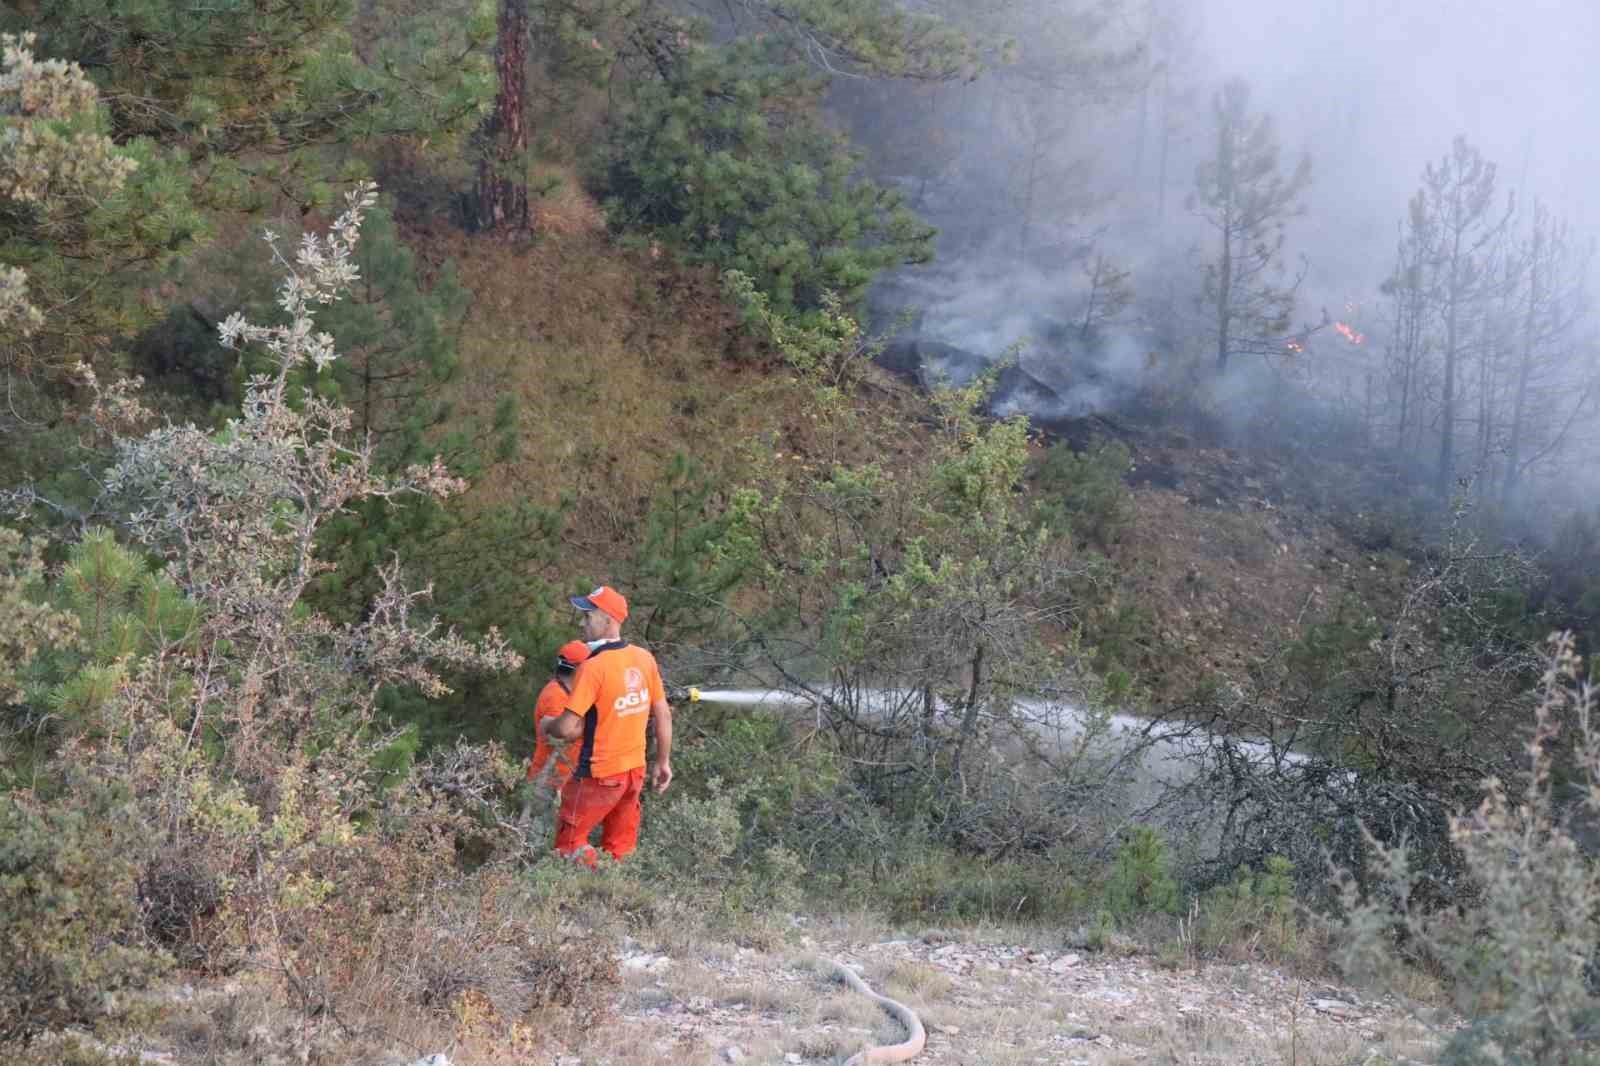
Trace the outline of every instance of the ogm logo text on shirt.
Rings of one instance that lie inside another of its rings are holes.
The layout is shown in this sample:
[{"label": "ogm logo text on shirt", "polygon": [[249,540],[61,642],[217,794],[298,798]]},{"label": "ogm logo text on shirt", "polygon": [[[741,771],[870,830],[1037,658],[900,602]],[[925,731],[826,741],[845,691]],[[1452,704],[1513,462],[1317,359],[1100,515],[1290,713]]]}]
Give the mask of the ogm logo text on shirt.
[{"label": "ogm logo text on shirt", "polygon": [[641,713],[648,708],[650,701],[649,695],[645,688],[645,683],[642,671],[635,667],[628,667],[623,674],[623,682],[627,690],[625,694],[616,698],[613,704],[613,710],[619,717]]}]

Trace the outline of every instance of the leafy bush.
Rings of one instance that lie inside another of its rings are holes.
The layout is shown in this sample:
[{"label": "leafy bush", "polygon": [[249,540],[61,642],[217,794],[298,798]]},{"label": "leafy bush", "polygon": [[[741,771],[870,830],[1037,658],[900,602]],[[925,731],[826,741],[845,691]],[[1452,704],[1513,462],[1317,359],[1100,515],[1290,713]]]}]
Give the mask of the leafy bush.
[{"label": "leafy bush", "polygon": [[[108,889],[136,880],[146,905],[147,930],[189,966],[224,971],[250,956],[282,977],[307,1011],[321,1008],[371,960],[386,915],[409,914],[458,861],[458,845],[503,831],[487,813],[486,796],[502,794],[516,772],[496,748],[448,752],[406,776],[408,737],[390,735],[373,723],[378,695],[387,686],[410,686],[437,697],[449,691],[435,670],[502,672],[522,662],[493,632],[473,642],[421,616],[422,595],[407,589],[394,562],[360,618],[341,623],[306,603],[307,591],[331,565],[319,555],[319,531],[364,499],[451,495],[462,487],[439,463],[410,465],[388,477],[375,467],[374,444],[350,438],[350,411],[311,394],[295,395],[291,383],[336,361],[332,340],[315,329],[313,310],[338,298],[357,276],[352,254],[372,190],[360,189],[327,237],[303,240],[279,294],[288,324],[257,327],[236,313],[223,324],[224,340],[261,344],[271,369],[247,381],[241,414],[216,431],[169,424],[138,437],[114,431],[115,458],[90,513],[110,516],[164,564],[159,575],[101,533],[76,544],[60,582],[40,592],[25,559],[0,596],[57,597],[77,623],[78,647],[33,659],[55,670],[36,679],[77,702],[82,712],[62,716],[60,741],[36,773],[40,819],[63,818],[62,840],[72,840],[85,781],[116,780],[126,788],[125,834],[127,869],[108,861]],[[138,916],[108,914],[96,936],[114,938]],[[95,413],[115,425],[103,409],[126,394],[94,388]],[[121,956],[104,946],[108,967]]]},{"label": "leafy bush", "polygon": [[68,612],[41,602],[44,580],[43,543],[26,539],[15,530],[0,528],[0,708],[15,718],[29,697],[30,674],[39,658],[58,648],[75,648],[79,646],[78,619]]},{"label": "leafy bush", "polygon": [[744,908],[782,909],[797,906],[804,868],[796,852],[815,842],[809,831],[816,825],[807,816],[837,788],[838,774],[828,759],[815,753],[797,756],[788,746],[791,739],[780,720],[759,715],[735,719],[692,743],[681,743],[674,755],[678,776],[674,791],[647,809],[640,850],[632,862],[647,880],[668,880],[692,892],[710,890],[720,907],[729,913]]},{"label": "leafy bush", "polygon": [[1421,894],[1436,902],[1453,902],[1466,885],[1449,831],[1449,812],[1474,800],[1485,777],[1506,775],[1520,757],[1522,716],[1539,657],[1503,612],[1506,596],[1527,580],[1527,565],[1516,553],[1487,550],[1470,535],[1456,530],[1408,575],[1399,603],[1380,615],[1353,596],[1339,600],[1334,615],[1316,620],[1255,666],[1244,683],[1213,686],[1185,713],[1189,720],[1215,723],[1204,733],[1189,732],[1183,750],[1194,769],[1167,799],[1175,836],[1206,842],[1207,851],[1189,877],[1200,887],[1224,883],[1240,868],[1261,868],[1274,853],[1292,862],[1302,900],[1333,903],[1323,869],[1330,858],[1362,880],[1367,876],[1367,834],[1392,847],[1405,841]]},{"label": "leafy bush", "polygon": [[1026,419],[986,420],[979,413],[994,376],[930,396],[922,413],[926,431],[908,424],[902,413],[858,404],[848,387],[853,363],[868,356],[857,325],[834,304],[821,324],[787,322],[745,278],[729,277],[729,287],[811,390],[806,453],[758,458],[743,496],[745,534],[757,548],[754,575],[771,609],[749,626],[748,653],[816,709],[866,802],[972,852],[1045,851],[1084,825],[1083,811],[1109,760],[1096,760],[1087,742],[1068,752],[1049,751],[1037,740],[1059,726],[1092,734],[1106,725],[1103,716],[1063,723],[1077,713],[1061,695],[1093,692],[1075,646],[1042,640],[1043,629],[1073,627],[1079,609],[1074,582],[1088,579],[1096,567],[1024,510],[1021,490],[1030,446]]},{"label": "leafy bush", "polygon": [[10,1041],[26,1042],[40,1032],[67,1025],[92,1023],[112,1009],[116,992],[139,987],[162,971],[169,960],[145,945],[136,886],[144,833],[124,788],[83,778],[62,802],[44,803],[22,792],[0,793],[0,957],[6,960],[0,971],[0,1046]]},{"label": "leafy bush", "polygon": [[[1346,870],[1339,883],[1347,918],[1340,961],[1348,971],[1394,986],[1408,963],[1425,962],[1444,974],[1466,1026],[1449,1034],[1442,1061],[1453,1066],[1506,1063],[1569,1066],[1600,1063],[1600,997],[1596,997],[1593,966],[1600,955],[1600,867],[1579,847],[1557,801],[1554,784],[1559,766],[1570,759],[1586,783],[1580,818],[1600,817],[1600,730],[1593,718],[1597,695],[1583,677],[1569,634],[1554,638],[1536,709],[1527,769],[1517,790],[1492,777],[1477,808],[1453,816],[1449,831],[1470,888],[1460,907],[1434,908],[1416,897],[1420,876],[1405,847],[1369,841],[1380,876],[1366,892]],[[1571,750],[1560,742],[1565,728],[1577,726]]]},{"label": "leafy bush", "polygon": [[628,587],[632,612],[642,625],[641,639],[649,644],[686,642],[711,643],[721,618],[720,605],[745,582],[754,563],[752,547],[738,536],[743,519],[736,500],[732,507],[719,498],[721,486],[692,458],[679,451],[671,460],[644,520],[641,536],[628,567]]},{"label": "leafy bush", "polygon": [[1082,867],[1081,857],[1062,850],[1047,855],[1015,855],[1001,862],[961,853],[924,835],[902,830],[892,838],[896,846],[875,860],[863,854],[852,872],[855,893],[840,896],[859,906],[878,909],[895,922],[932,921],[973,922],[1061,921],[1081,913],[1092,896],[1074,876]]},{"label": "leafy bush", "polygon": [[1123,479],[1133,467],[1133,455],[1121,442],[1109,442],[1091,451],[1076,452],[1064,442],[1049,448],[1033,476],[1041,498],[1039,506],[1041,518],[1053,527],[1084,542],[1108,547],[1115,542],[1131,518],[1130,497]]}]

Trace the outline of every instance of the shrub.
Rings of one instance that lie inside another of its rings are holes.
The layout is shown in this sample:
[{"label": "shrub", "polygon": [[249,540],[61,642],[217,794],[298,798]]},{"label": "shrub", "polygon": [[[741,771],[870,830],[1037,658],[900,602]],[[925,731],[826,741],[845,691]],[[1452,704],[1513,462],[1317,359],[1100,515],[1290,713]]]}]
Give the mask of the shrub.
[{"label": "shrub", "polygon": [[1106,887],[1107,905],[1115,916],[1125,920],[1144,913],[1177,913],[1181,900],[1179,888],[1170,871],[1170,859],[1165,844],[1153,829],[1147,826],[1135,826],[1115,855],[1113,868]]},{"label": "shrub", "polygon": [[1311,963],[1307,950],[1313,943],[1312,931],[1295,898],[1294,865],[1284,856],[1272,855],[1259,870],[1241,869],[1230,882],[1215,886],[1196,899],[1182,935],[1188,949],[1197,956],[1222,956],[1241,960],[1263,959],[1275,962]]},{"label": "shrub", "polygon": [[46,805],[22,792],[0,793],[0,959],[0,1045],[12,1040],[25,1043],[40,1032],[67,1025],[91,1023],[112,1010],[115,992],[140,986],[162,971],[168,959],[144,946],[136,887],[142,829],[135,821],[126,791],[114,785],[83,779],[64,800]]},{"label": "shrub", "polygon": [[[411,905],[385,919],[380,939],[389,947],[379,951],[396,973],[384,986],[393,997],[448,1016],[468,997],[481,997],[504,1020],[521,1019],[529,1010],[547,1007],[571,1008],[591,1016],[609,1008],[610,993],[621,983],[614,938],[592,927],[577,937],[555,920],[549,909],[529,895],[522,880],[503,868],[488,868],[465,877],[439,878],[414,897]],[[577,882],[566,886],[573,891],[584,891]]]},{"label": "shrub", "polygon": [[1041,518],[1054,528],[1072,535],[1081,541],[1108,547],[1116,541],[1131,518],[1130,496],[1123,480],[1133,467],[1133,457],[1128,448],[1119,442],[1109,442],[1091,451],[1075,452],[1067,443],[1056,444],[1047,451],[1033,476],[1039,493]]},{"label": "shrub", "polygon": [[30,691],[39,660],[60,649],[75,650],[82,644],[77,618],[67,611],[57,610],[40,602],[44,575],[43,544],[27,540],[14,530],[0,528],[0,712],[9,732],[29,726],[36,734],[46,714]]},{"label": "shrub", "polygon": [[[331,566],[319,553],[319,532],[362,500],[449,495],[463,487],[437,461],[386,475],[376,467],[373,443],[351,438],[350,411],[309,393],[295,397],[294,381],[323,371],[337,359],[331,338],[315,329],[314,310],[338,298],[358,275],[352,252],[373,192],[363,187],[327,236],[303,240],[278,294],[289,323],[262,328],[235,314],[222,325],[224,341],[261,344],[272,369],[247,381],[241,414],[215,432],[171,423],[141,436],[114,435],[115,457],[89,514],[110,515],[164,564],[158,579],[144,576],[144,562],[101,534],[84,538],[55,589],[80,623],[81,646],[51,656],[53,690],[83,708],[62,720],[63,735],[37,777],[50,805],[31,808],[33,822],[60,820],[62,842],[95,832],[106,846],[106,915],[93,923],[94,962],[76,965],[77,939],[60,945],[65,971],[42,963],[12,997],[35,996],[34,986],[114,990],[135,967],[137,916],[111,906],[132,907],[136,879],[146,905],[149,932],[190,966],[225,971],[250,955],[279,975],[309,1013],[349,986],[354,968],[370,961],[385,915],[416,913],[420,878],[438,882],[458,860],[458,845],[493,834],[483,797],[506,786],[507,761],[492,747],[458,752],[405,778],[407,738],[387,734],[373,723],[378,694],[388,686],[407,686],[437,698],[449,692],[436,669],[493,672],[516,668],[522,661],[493,632],[474,642],[421,615],[424,596],[404,586],[397,561],[383,568],[380,588],[360,618],[342,623],[307,604],[306,592]],[[124,805],[90,818],[83,781],[113,781],[126,788]],[[63,1009],[81,1015],[94,1005],[88,991],[55,994]],[[97,414],[126,395],[90,384]],[[7,885],[27,906],[44,906],[26,879]],[[112,684],[79,684],[97,670]]]},{"label": "shrub", "polygon": [[[1553,784],[1559,764],[1570,757],[1586,781],[1583,816],[1600,816],[1600,728],[1594,721],[1595,691],[1584,681],[1569,633],[1554,638],[1536,709],[1528,765],[1519,790],[1491,777],[1479,805],[1450,819],[1450,833],[1471,890],[1461,907],[1429,908],[1415,897],[1419,876],[1404,846],[1387,847],[1369,839],[1380,878],[1372,890],[1363,892],[1348,871],[1341,872],[1340,884],[1347,917],[1340,961],[1348,971],[1396,986],[1407,962],[1426,961],[1445,975],[1467,1027],[1451,1033],[1441,1061],[1456,1066],[1498,1063],[1563,1066],[1600,1063],[1600,1003],[1593,985],[1594,962],[1600,949],[1600,869],[1578,846],[1557,808]],[[1558,743],[1564,727],[1576,724],[1576,738],[1569,754]]]}]

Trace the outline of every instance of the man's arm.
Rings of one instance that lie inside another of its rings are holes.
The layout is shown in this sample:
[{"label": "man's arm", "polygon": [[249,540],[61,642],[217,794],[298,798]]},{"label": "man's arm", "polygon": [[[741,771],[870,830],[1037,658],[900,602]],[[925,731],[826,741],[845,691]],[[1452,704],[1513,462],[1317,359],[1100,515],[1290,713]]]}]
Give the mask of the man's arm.
[{"label": "man's arm", "polygon": [[541,726],[544,735],[551,740],[557,742],[577,740],[583,733],[583,719],[571,710],[565,710],[560,714],[546,718]]},{"label": "man's arm", "polygon": [[658,793],[664,792],[668,787],[672,778],[670,759],[672,743],[672,715],[670,706],[664,698],[658,698],[652,702],[651,713],[656,739],[656,760],[651,780],[654,790]]}]

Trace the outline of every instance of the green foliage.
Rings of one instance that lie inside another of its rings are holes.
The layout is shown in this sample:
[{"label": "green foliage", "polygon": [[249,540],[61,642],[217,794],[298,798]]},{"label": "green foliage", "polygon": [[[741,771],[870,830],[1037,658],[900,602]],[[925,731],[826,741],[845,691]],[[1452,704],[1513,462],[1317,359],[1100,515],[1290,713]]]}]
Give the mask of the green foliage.
[{"label": "green foliage", "polygon": [[1064,443],[1051,446],[1033,476],[1041,498],[1039,506],[1042,520],[1053,528],[1082,542],[1108,547],[1114,544],[1131,519],[1131,500],[1123,479],[1133,467],[1133,456],[1121,442],[1111,442],[1080,454]]},{"label": "green foliage", "polygon": [[166,575],[151,572],[144,559],[118,543],[108,529],[91,529],[72,547],[58,581],[52,586],[49,599],[75,617],[80,641],[57,646],[39,660],[31,674],[31,705],[18,720],[33,727],[37,741],[50,736],[99,732],[101,715],[140,660],[158,649],[185,651],[196,622],[195,610]]},{"label": "green foliage", "polygon": [[47,51],[84,62],[111,104],[112,125],[118,140],[144,138],[182,150],[205,172],[204,196],[215,205],[260,207],[271,190],[289,188],[305,204],[332,204],[334,191],[310,149],[332,141],[397,133],[426,136],[473,119],[488,85],[488,61],[472,51],[483,40],[484,20],[396,3],[366,4],[370,18],[389,31],[358,51],[348,35],[355,6],[352,0],[301,0],[272,4],[237,0],[23,0],[2,26],[23,25],[37,33]]},{"label": "green foliage", "polygon": [[[1595,693],[1586,682],[1569,634],[1554,638],[1535,713],[1529,763],[1519,790],[1490,778],[1478,807],[1451,818],[1450,833],[1470,889],[1460,907],[1434,908],[1416,894],[1422,875],[1403,846],[1385,847],[1372,840],[1378,876],[1365,892],[1347,871],[1340,881],[1347,928],[1339,962],[1350,972],[1393,986],[1403,980],[1406,964],[1421,960],[1443,974],[1466,1026],[1451,1033],[1441,1061],[1456,1066],[1502,1063],[1579,1065],[1600,1062],[1592,1036],[1600,1015],[1592,981],[1594,961],[1600,954],[1600,869],[1573,837],[1577,825],[1600,816],[1600,736],[1594,725]],[[1579,811],[1563,811],[1554,789],[1557,766],[1570,760],[1586,784]],[[1577,736],[1569,751],[1559,740],[1566,725],[1577,723]]]},{"label": "green foliage", "polygon": [[778,906],[858,906],[882,913],[896,921],[1060,919],[1079,911],[1086,897],[1073,872],[1081,865],[1067,850],[1012,855],[1002,862],[963,852],[905,811],[884,809],[854,785],[847,762],[819,737],[799,735],[781,716],[741,711],[732,717],[699,721],[675,749],[676,784],[663,802],[648,807],[640,853],[627,864],[642,872],[646,885],[670,874],[675,885],[714,890],[718,906],[766,911]]},{"label": "green foliage", "polygon": [[1344,673],[1382,634],[1382,627],[1371,609],[1354,592],[1346,592],[1337,605],[1333,617],[1312,622],[1286,650],[1285,663],[1288,670],[1308,689],[1326,688],[1342,681]]},{"label": "green foliage", "polygon": [[[433,904],[435,892],[480,885],[454,876],[458,842],[490,838],[499,828],[486,814],[517,771],[493,748],[457,748],[417,765],[418,731],[387,735],[373,720],[377,692],[410,684],[436,697],[446,694],[435,668],[512,670],[522,664],[493,634],[472,643],[411,613],[420,600],[390,567],[366,610],[350,623],[334,620],[308,603],[307,590],[327,566],[318,535],[329,520],[368,499],[460,491],[439,463],[413,465],[389,478],[375,471],[372,443],[348,439],[350,412],[312,393],[288,400],[307,363],[326,368],[338,357],[311,317],[351,283],[361,216],[372,200],[363,191],[327,237],[303,241],[279,298],[291,322],[270,329],[230,315],[224,335],[266,348],[273,360],[247,383],[239,415],[215,431],[171,424],[132,436],[103,407],[121,394],[96,393],[93,415],[108,428],[116,454],[94,513],[112,513],[165,564],[158,573],[104,532],[92,531],[72,547],[58,578],[45,582],[37,557],[15,534],[1,533],[0,600],[19,621],[0,632],[23,669],[4,694],[29,714],[41,707],[60,741],[25,765],[5,751],[0,763],[28,786],[0,797],[0,1040],[89,1021],[168,959],[143,945],[158,942],[182,965],[217,973],[254,956],[320,1011],[367,965],[391,966],[394,947],[409,953],[394,991],[421,1007],[443,986],[519,993],[563,979],[548,952],[525,970],[530,930],[470,899],[457,913]],[[52,624],[67,638],[45,647],[39,634]]]},{"label": "green foliage", "polygon": [[[818,318],[798,323],[781,316],[746,277],[727,279],[751,323],[763,331],[812,390],[804,451],[752,456],[753,479],[742,498],[752,541],[761,547],[755,578],[772,609],[752,624],[751,652],[818,707],[845,754],[854,760],[853,782],[871,800],[935,838],[986,854],[1049,846],[1071,832],[1076,805],[1102,767],[1087,745],[1068,753],[1040,753],[1035,729],[1055,712],[1051,698],[1081,667],[1074,648],[1041,640],[1042,627],[1069,625],[1077,605],[1072,585],[1093,569],[1069,544],[1035,521],[1021,490],[1030,448],[1026,419],[987,420],[978,414],[993,376],[930,396],[918,427],[896,412],[861,404],[850,385],[870,351],[849,316],[830,304]],[[1012,764],[998,750],[1012,742],[1026,754]],[[1104,727],[1103,717],[1087,714],[1085,736]],[[1043,786],[1026,782],[1029,772],[1043,774]]]},{"label": "green foliage", "polygon": [[[1416,893],[1433,904],[1454,900],[1467,888],[1449,832],[1449,812],[1474,800],[1485,778],[1511,773],[1521,759],[1520,725],[1538,656],[1502,614],[1508,593],[1527,583],[1528,565],[1514,552],[1491,552],[1457,528],[1412,569],[1399,594],[1381,613],[1354,595],[1336,600],[1333,613],[1314,620],[1256,667],[1247,685],[1213,686],[1202,705],[1230,727],[1200,753],[1192,791],[1211,793],[1196,812],[1225,805],[1234,817],[1221,821],[1222,839],[1204,880],[1225,880],[1240,866],[1258,867],[1273,853],[1292,860],[1304,898],[1326,897],[1327,880],[1314,874],[1329,858],[1364,878],[1368,856],[1363,824],[1387,846],[1405,845],[1418,876]],[[1245,758],[1227,731],[1262,737],[1272,756]],[[1219,824],[1213,815],[1196,813],[1196,829]]]},{"label": "green foliage", "polygon": [[[318,320],[346,355],[323,369],[303,365],[290,374],[291,400],[302,407],[309,397],[350,410],[353,433],[372,442],[374,469],[397,478],[414,466],[442,462],[451,474],[471,481],[493,467],[516,460],[519,419],[514,397],[504,397],[488,419],[465,418],[443,397],[459,372],[458,329],[472,299],[447,260],[427,276],[398,232],[390,212],[379,207],[369,216],[353,260],[361,275],[346,299],[325,308]],[[558,640],[541,605],[553,599],[541,577],[563,520],[558,512],[518,499],[486,504],[409,494],[401,498],[360,500],[330,517],[319,533],[319,549],[332,564],[309,589],[306,601],[336,620],[355,622],[382,587],[384,570],[396,556],[406,557],[412,578],[432,587],[429,615],[476,638],[498,626],[520,655],[543,664]],[[421,699],[404,689],[383,693],[384,712],[394,720],[419,726],[425,746],[467,735],[510,742],[524,730],[529,678],[452,678],[452,693],[442,699]],[[241,382],[271,365],[264,352],[240,359],[236,378]],[[257,314],[270,313],[264,296],[251,305]]]},{"label": "green foliage", "polygon": [[11,620],[0,677],[0,728],[17,743],[7,766],[0,762],[0,783],[9,775],[24,775],[64,737],[103,737],[103,714],[143,658],[158,648],[182,651],[195,623],[194,610],[168,578],[151,572],[142,558],[118,544],[107,529],[90,529],[71,549],[57,579],[45,582],[36,545],[30,546],[11,530],[0,530],[0,549],[8,559],[0,572],[0,597]]},{"label": "green foliage", "polygon": [[7,960],[0,978],[0,1044],[28,1039],[48,1029],[91,1023],[113,1010],[117,991],[139,987],[162,971],[167,960],[144,946],[136,887],[144,828],[135,820],[127,791],[113,783],[84,778],[76,782],[69,801],[46,805],[21,793],[0,792],[0,956]]},{"label": "green foliage", "polygon": [[824,83],[814,72],[793,61],[781,38],[739,39],[724,45],[701,44],[674,53],[657,78],[637,82],[629,108],[612,130],[605,149],[602,181],[611,222],[619,229],[643,228],[673,241],[695,259],[746,273],[782,313],[819,309],[825,292],[835,292],[848,304],[858,300],[877,271],[893,265],[926,261],[932,254],[932,232],[906,209],[897,193],[855,176],[857,161],[815,117]]},{"label": "green foliage", "polygon": [[1292,862],[1284,856],[1271,855],[1259,870],[1242,868],[1231,881],[1209,889],[1197,900],[1185,932],[1187,947],[1199,957],[1259,958],[1278,963],[1288,962],[1314,964],[1307,956],[1311,947],[1318,942],[1310,934],[1295,898],[1295,872]]},{"label": "green foliage", "polygon": [[190,179],[181,159],[165,154],[147,139],[114,140],[106,131],[96,89],[76,63],[34,59],[32,34],[3,38],[5,79],[0,92],[0,132],[6,147],[0,155],[0,341],[0,373],[56,379],[77,361],[97,362],[115,335],[144,323],[151,310],[140,301],[136,284],[145,271],[171,257],[201,232],[201,222],[189,205]]},{"label": "green foliage", "polygon": [[779,718],[760,715],[739,716],[675,747],[676,783],[663,804],[653,805],[646,821],[638,860],[647,880],[669,876],[673,883],[711,889],[729,911],[753,906],[793,908],[804,870],[796,856],[802,849],[817,849],[816,825],[802,814],[837,792],[842,780],[830,757],[815,749],[795,754],[791,732]]},{"label": "green foliage", "polygon": [[44,573],[43,546],[37,542],[26,540],[16,530],[0,527],[0,709],[14,708],[26,698],[28,674],[39,657],[57,648],[77,648],[81,642],[77,619],[68,611],[54,609],[43,602]]},{"label": "green foliage", "polygon": [[1177,914],[1181,901],[1180,890],[1170,871],[1170,858],[1164,842],[1152,827],[1140,825],[1134,827],[1115,855],[1113,868],[1106,884],[1106,904],[1114,915],[1123,921],[1146,913]]},{"label": "green foliage", "polygon": [[643,532],[634,551],[627,582],[632,614],[643,621],[642,638],[647,644],[696,638],[702,641],[720,624],[721,605],[746,579],[754,564],[755,546],[749,541],[745,499],[721,499],[725,491],[695,460],[680,452],[673,457],[645,519]]}]

